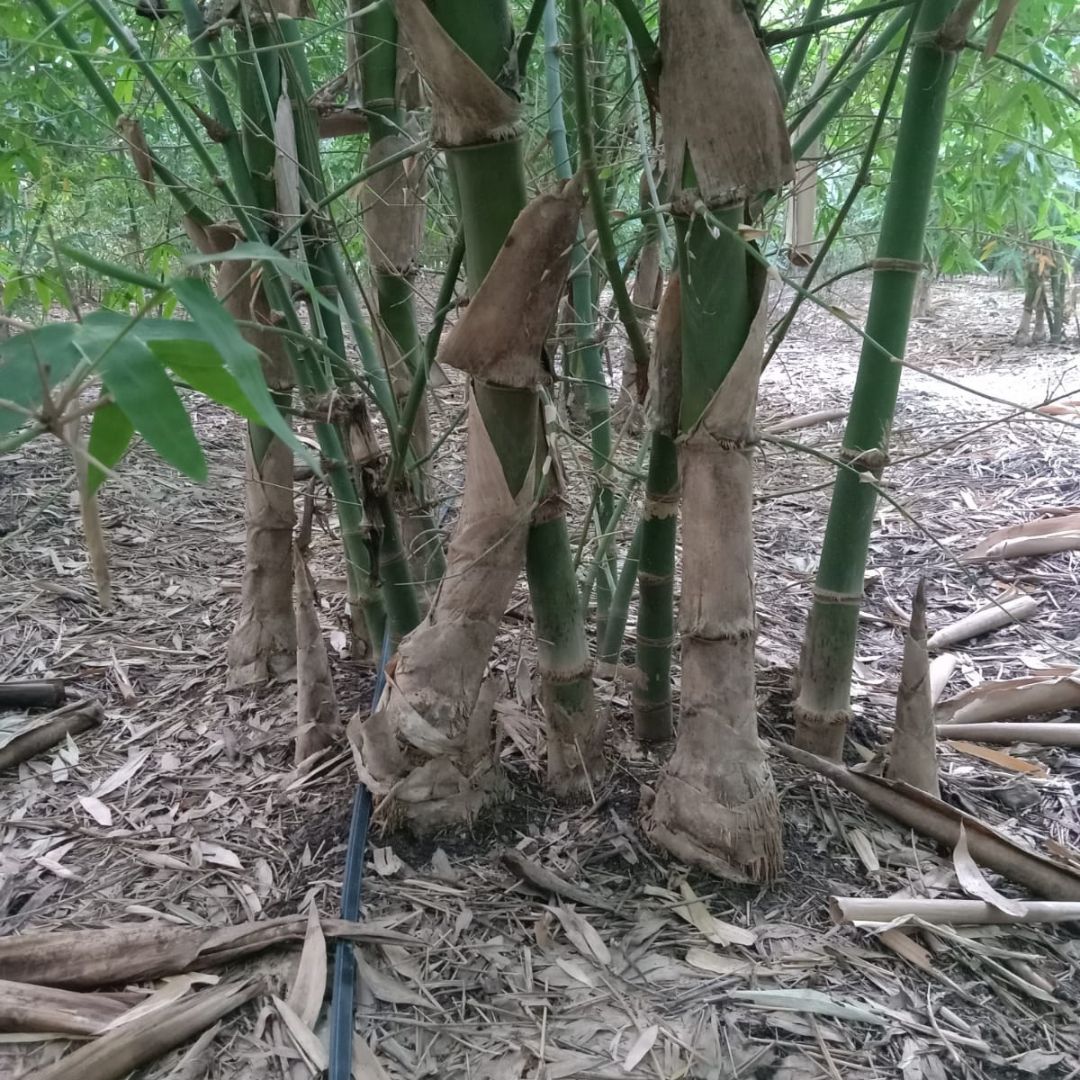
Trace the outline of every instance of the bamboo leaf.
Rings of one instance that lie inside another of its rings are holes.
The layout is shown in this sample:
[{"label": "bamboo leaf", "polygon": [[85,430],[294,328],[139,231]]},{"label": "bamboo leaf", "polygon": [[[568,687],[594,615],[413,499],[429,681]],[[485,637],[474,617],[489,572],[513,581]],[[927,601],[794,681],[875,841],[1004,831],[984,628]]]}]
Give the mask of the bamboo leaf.
[{"label": "bamboo leaf", "polygon": [[659,1032],[659,1026],[654,1024],[643,1030],[631,1047],[623,1063],[623,1070],[628,1073],[633,1071],[649,1052],[656,1042]]},{"label": "bamboo leaf", "polygon": [[161,341],[153,341],[148,345],[153,354],[189,386],[247,419],[262,424],[262,418],[234,377],[225,367],[221,355],[215,350],[207,348],[205,343],[194,339],[176,339]]},{"label": "bamboo leaf", "polygon": [[959,830],[959,837],[954,850],[953,860],[958,882],[965,893],[973,898],[984,901],[1006,914],[1016,916],[1021,914],[1023,910],[1022,905],[1001,895],[987,880],[971,855],[968,846],[965,828],[961,823]]},{"label": "bamboo leaf", "polygon": [[125,414],[133,426],[163,459],[191,478],[202,483],[207,477],[206,462],[181,399],[162,365],[145,344],[132,334],[118,337],[107,327],[83,326],[78,342],[84,347],[97,345],[89,359],[98,360],[102,380],[117,405]]},{"label": "bamboo leaf", "polygon": [[91,460],[88,467],[88,480],[90,492],[95,492],[106,479],[107,473],[97,463],[111,470],[118,464],[128,450],[135,432],[131,421],[120,407],[112,402],[106,402],[95,410],[91,424],[87,450]]},{"label": "bamboo leaf", "polygon": [[611,963],[611,953],[596,930],[587,919],[570,908],[559,906],[552,906],[548,909],[557,917],[571,943],[586,957],[597,962],[606,967]]},{"label": "bamboo leaf", "polygon": [[736,990],[730,992],[730,997],[734,1000],[761,1007],[802,1012],[884,1026],[888,1020],[869,1009],[840,1000],[836,1000],[821,992],[812,990]]},{"label": "bamboo leaf", "polygon": [[183,262],[188,266],[234,262],[264,262],[272,265],[292,281],[303,288],[307,296],[328,310],[338,313],[338,305],[314,288],[307,264],[292,258],[270,245],[257,241],[240,241],[227,250],[188,256]]},{"label": "bamboo leaf", "polygon": [[321,1010],[326,988],[327,972],[326,942],[321,927],[316,907],[313,903],[309,910],[307,932],[295,976],[290,987],[286,1002],[308,1028],[314,1028]]},{"label": "bamboo leaf", "polygon": [[[27,331],[0,343],[0,397],[24,409],[35,409],[42,404],[45,386],[54,386],[70,375],[79,360],[79,352],[74,343],[75,323],[57,323]],[[17,429],[27,424],[27,418],[21,411],[0,407],[0,435]]]},{"label": "bamboo leaf", "polygon": [[321,477],[322,471],[317,459],[298,439],[273,402],[263,376],[257,350],[242,337],[235,323],[203,281],[189,276],[172,281],[172,288],[210,344],[214,346],[222,357],[225,365],[256,410],[263,423],[276,435],[285,442]]}]

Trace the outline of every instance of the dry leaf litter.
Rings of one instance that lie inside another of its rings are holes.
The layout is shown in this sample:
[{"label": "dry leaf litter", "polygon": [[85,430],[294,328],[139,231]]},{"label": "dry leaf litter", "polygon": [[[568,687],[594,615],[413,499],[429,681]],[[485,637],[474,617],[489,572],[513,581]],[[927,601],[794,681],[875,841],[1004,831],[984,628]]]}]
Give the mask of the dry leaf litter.
[{"label": "dry leaf litter", "polygon": [[[648,1078],[1060,1077],[1080,1075],[1076,969],[1080,946],[1067,927],[894,927],[883,931],[830,924],[828,895],[961,897],[970,868],[781,758],[772,758],[785,813],[786,875],[770,889],[736,888],[683,869],[643,844],[635,822],[641,786],[654,783],[661,757],[632,741],[629,665],[597,683],[611,717],[609,774],[590,805],[567,811],[542,791],[543,727],[536,698],[527,596],[521,589],[507,614],[492,663],[507,688],[495,714],[514,799],[468,831],[422,841],[373,829],[365,868],[366,923],[399,937],[356,947],[360,974],[354,1076],[456,1080]],[[354,776],[344,751],[305,777],[290,764],[295,687],[283,684],[256,695],[225,696],[224,646],[236,610],[243,554],[240,430],[220,410],[202,403],[194,416],[212,468],[208,486],[191,485],[138,447],[101,495],[117,603],[111,615],[98,610],[73,502],[70,457],[55,443],[39,442],[0,459],[0,679],[66,678],[70,696],[100,700],[106,721],[0,778],[0,935],[157,922],[205,929],[315,910],[336,917]],[[925,575],[931,632],[1013,589],[1039,599],[1036,616],[960,645],[945,698],[984,682],[1076,662],[1078,553],[978,565],[960,558],[992,531],[1077,503],[1077,422],[1010,408],[1077,396],[1080,354],[1071,346],[1012,347],[1020,297],[983,281],[937,284],[930,316],[914,324],[908,360],[957,384],[906,371],[885,490],[902,508],[879,502],[856,667],[854,743],[865,760],[889,741],[909,597]],[[759,449],[757,524],[760,706],[764,737],[790,738],[790,690],[829,492],[830,465],[805,452],[764,440]],[[267,993],[140,1072],[145,1078],[312,1076],[325,1065],[327,951],[315,921],[305,944],[195,975],[264,979]],[[1078,750],[1020,744],[994,750],[970,743],[941,746],[943,797],[1031,847],[1079,862]],[[847,404],[859,345],[856,334],[808,306],[764,377],[760,423]],[[312,565],[344,716],[369,702],[372,674],[350,660],[335,523],[320,500]],[[70,1041],[0,1034],[0,1076],[18,1076],[69,1051]],[[450,528],[463,469],[459,430],[438,457]],[[843,425],[833,421],[783,437],[835,456]],[[125,1005],[163,991],[172,1010],[198,980],[128,986]],[[463,390],[459,378],[435,392],[436,431],[459,414]],[[566,442],[575,507],[588,505],[582,447]],[[861,322],[867,292],[854,284],[831,298]],[[0,716],[0,741],[26,726],[26,714]],[[1020,895],[1008,882],[982,880],[998,898]],[[633,612],[624,656],[632,659]]]}]

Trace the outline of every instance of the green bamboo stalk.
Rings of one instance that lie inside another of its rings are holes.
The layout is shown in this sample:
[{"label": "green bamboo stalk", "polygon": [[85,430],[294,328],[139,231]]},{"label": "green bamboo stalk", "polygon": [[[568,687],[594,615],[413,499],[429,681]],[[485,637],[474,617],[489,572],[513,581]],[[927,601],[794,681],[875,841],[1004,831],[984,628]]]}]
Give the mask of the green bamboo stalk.
[{"label": "green bamboo stalk", "polygon": [[638,677],[633,694],[635,735],[645,741],[661,741],[671,739],[674,731],[671,682],[672,651],[675,635],[674,604],[675,550],[678,516],[679,484],[677,448],[672,434],[655,429],[650,435],[651,449],[640,529],[640,554],[638,562],[638,608],[636,642],[636,661]]},{"label": "green bamboo stalk", "polygon": [[891,181],[888,187],[876,257],[890,267],[875,270],[865,333],[875,344],[864,341],[841,456],[854,467],[837,473],[800,669],[796,738],[798,745],[825,757],[840,758],[850,710],[850,683],[876,495],[874,485],[861,482],[861,474],[878,479],[888,461],[888,443],[902,367],[889,356],[903,357],[918,279],[951,75],[956,63],[956,53],[942,42],[940,32],[954,6],[954,0],[925,0],[918,17]]},{"label": "green bamboo stalk", "polygon": [[623,642],[630,604],[638,576],[639,561],[643,534],[642,523],[639,519],[635,528],[632,540],[619,572],[617,583],[612,595],[605,637],[597,648],[597,664],[614,664],[618,663]]},{"label": "green bamboo stalk", "polygon": [[[289,77],[296,131],[297,153],[301,178],[310,201],[317,202],[326,195],[326,185],[322,170],[317,130],[309,101],[314,90],[307,62],[304,39],[297,19],[277,19],[273,25],[280,34],[285,47],[281,54],[283,65]],[[421,616],[417,592],[399,534],[397,520],[385,491],[377,491],[369,498],[378,517],[379,570],[385,607],[394,640],[399,640],[419,623]],[[315,217],[302,230],[315,289],[325,295],[336,295],[335,250]],[[342,358],[346,355],[344,332],[337,310],[320,307],[312,300],[312,314],[322,318],[328,345]],[[348,513],[360,514],[361,506]]]},{"label": "green bamboo stalk", "polygon": [[[398,25],[393,9],[389,4],[365,7],[359,18],[359,47],[363,103],[369,127],[368,167],[375,165],[388,154],[379,146],[380,140],[403,133],[404,114],[397,100],[397,69]],[[377,314],[385,340],[389,339],[404,369],[392,380],[400,412],[422,364],[423,352],[415,314],[411,273],[385,264],[383,259],[372,258]],[[429,509],[431,482],[426,470],[413,464],[405,491],[394,491],[414,547],[413,560],[421,580],[430,584],[438,583],[446,569],[440,534]],[[411,427],[412,462],[427,457],[431,443],[426,398],[421,396]],[[384,368],[391,366],[384,358]]]},{"label": "green bamboo stalk", "polygon": [[[570,283],[576,345],[573,368],[584,379],[587,420],[591,445],[595,488],[594,499],[601,535],[610,527],[614,504],[607,461],[611,458],[611,410],[600,345],[597,337],[592,278],[583,229],[579,226],[572,253]],[[568,181],[573,174],[564,116],[559,29],[554,0],[546,0],[543,21],[549,135],[554,155],[556,176]],[[581,602],[587,611],[595,581],[597,596],[597,641],[603,638],[612,585],[609,574],[601,574],[581,590]]]},{"label": "green bamboo stalk", "polygon": [[[579,796],[588,793],[591,775],[602,768],[602,731],[596,721],[593,701],[592,669],[561,494],[554,482],[556,470],[542,467],[553,443],[542,428],[537,428],[535,445],[542,484],[526,547],[526,572],[532,602],[548,730],[548,781],[560,795]],[[484,278],[513,221],[526,202],[520,140],[516,138],[479,147],[447,149],[461,204],[468,278],[473,291]],[[508,478],[522,476],[529,462],[522,458],[525,413],[540,416],[540,398],[535,390],[511,390],[477,382],[474,395]],[[499,78],[508,60],[509,34],[494,49],[495,32],[510,22],[505,0],[487,0],[482,11],[443,17],[456,6],[446,0],[434,9],[444,27],[490,78]]]},{"label": "green bamboo stalk", "polygon": [[600,252],[612,291],[614,300],[637,365],[648,369],[649,349],[632,304],[620,267],[603,186],[598,171],[594,138],[595,120],[587,60],[588,40],[585,23],[583,0],[568,0],[568,11],[570,16],[579,154],[579,167],[585,176]]},{"label": "green bamboo stalk", "polygon": [[651,94],[655,93],[660,71],[660,50],[648,29],[634,0],[614,0],[614,4],[637,51],[643,74]]},{"label": "green bamboo stalk", "polygon": [[[344,442],[338,429],[331,423],[316,423],[315,429],[321,450],[328,463],[327,477],[337,505],[346,557],[351,603],[362,608],[369,636],[376,642],[382,638],[385,617],[382,602],[372,576],[372,567],[362,509],[348,468]],[[220,89],[215,59],[207,41],[205,19],[193,0],[181,0],[188,31],[208,88],[208,97],[215,119],[226,133],[237,132],[226,98]],[[289,351],[297,382],[305,393],[323,398],[333,385],[317,353],[307,348],[294,348]],[[234,181],[248,197],[247,206],[234,205],[233,209],[250,239],[260,239],[259,232],[246,208],[255,202],[254,184],[242,152],[237,154],[238,140],[227,139],[227,159]],[[282,312],[289,330],[303,340],[304,335],[286,284],[271,263],[264,266],[263,285],[274,308]],[[272,130],[268,114],[273,104],[267,99],[265,82],[259,82],[260,98],[252,100],[250,107],[257,115],[267,113],[262,130]],[[276,37],[266,47],[272,57],[280,52]],[[158,92],[168,94],[162,83]]]},{"label": "green bamboo stalk", "polygon": [[[809,48],[812,32],[802,32],[795,40],[788,57],[781,79],[785,99],[790,97],[800,74]],[[825,0],[808,0],[806,14],[800,31],[809,26],[813,26],[824,8]]]}]

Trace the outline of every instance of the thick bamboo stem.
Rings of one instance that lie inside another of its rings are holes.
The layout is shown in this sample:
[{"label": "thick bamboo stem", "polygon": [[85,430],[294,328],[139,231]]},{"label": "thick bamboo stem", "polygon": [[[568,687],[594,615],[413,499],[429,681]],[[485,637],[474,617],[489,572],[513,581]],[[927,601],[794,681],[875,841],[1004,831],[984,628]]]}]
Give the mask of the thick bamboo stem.
[{"label": "thick bamboo stem", "polygon": [[889,267],[875,271],[865,332],[877,344],[864,343],[842,451],[843,460],[853,467],[838,470],[815,588],[815,598],[803,650],[797,714],[796,744],[831,759],[840,757],[850,709],[850,684],[864,577],[877,489],[862,477],[879,478],[888,460],[888,439],[902,368],[890,358],[904,355],[915,290],[921,267],[924,239],[955,52],[941,40],[939,32],[953,7],[953,0],[926,0],[920,8],[891,182],[888,189],[877,254]]}]

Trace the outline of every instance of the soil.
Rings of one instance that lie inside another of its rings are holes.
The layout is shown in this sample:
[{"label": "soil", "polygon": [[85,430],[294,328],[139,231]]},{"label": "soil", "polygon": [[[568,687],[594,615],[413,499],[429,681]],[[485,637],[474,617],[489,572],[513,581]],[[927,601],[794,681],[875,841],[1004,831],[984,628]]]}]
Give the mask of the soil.
[{"label": "soil", "polygon": [[[736,887],[684,869],[645,843],[636,822],[667,751],[642,749],[631,737],[632,612],[622,668],[596,684],[610,715],[608,777],[585,806],[558,806],[543,789],[543,722],[533,690],[535,651],[524,588],[500,634],[491,665],[508,680],[499,714],[511,797],[467,828],[423,840],[373,826],[365,870],[367,922],[408,936],[407,944],[365,945],[356,1028],[390,1078],[730,1077],[1069,1077],[1080,1073],[1078,946],[1067,927],[872,930],[830,924],[827,896],[961,895],[949,857],[818,777],[772,755],[785,817],[786,873],[770,888]],[[70,455],[59,443],[40,440],[0,459],[0,679],[64,678],[70,697],[100,701],[106,722],[0,778],[0,935],[151,922],[203,928],[301,912],[312,902],[325,917],[337,916],[355,774],[346,750],[306,777],[292,769],[295,688],[285,683],[252,695],[226,695],[224,659],[243,566],[240,428],[221,409],[199,402],[194,419],[210,465],[210,483],[197,487],[137,446],[100,496],[117,601],[113,612],[99,610],[80,534]],[[1053,418],[1029,411],[1046,400],[1080,398],[1080,354],[1075,345],[1013,347],[1021,295],[982,279],[940,282],[911,334],[892,451],[871,548],[855,685],[852,760],[869,761],[889,740],[907,609],[918,578],[926,578],[931,631],[1015,587],[1039,599],[1036,617],[961,645],[946,697],[981,682],[1077,661],[1078,552],[981,565],[959,559],[991,530],[1077,503],[1079,413]],[[759,443],[757,518],[760,730],[769,741],[791,738],[791,688],[843,424],[832,422]],[[1080,851],[1076,798],[1080,753],[1066,748],[1009,745],[1004,768],[945,744],[940,760],[943,797],[1031,847]],[[860,339],[826,311],[807,306],[763,378],[760,424],[848,404]],[[225,1019],[210,1040],[166,1054],[138,1074],[149,1079],[313,1075],[268,996]],[[374,675],[349,655],[337,526],[320,495],[312,560],[343,716],[369,706]],[[510,846],[602,901],[576,904],[521,883],[498,858]],[[64,1039],[9,1043],[0,1034],[0,1076],[18,1076],[70,1050]],[[262,974],[283,998],[297,975],[296,949],[235,963],[226,975]],[[437,462],[451,528],[463,466],[460,430],[447,440]],[[456,377],[435,393],[435,432],[459,415],[463,387]],[[575,507],[587,505],[588,477],[580,445],[564,442]],[[861,325],[867,300],[864,285],[849,283],[828,298]],[[0,717],[0,740],[27,724],[21,714]],[[314,1030],[326,1038],[326,1008]]]}]

